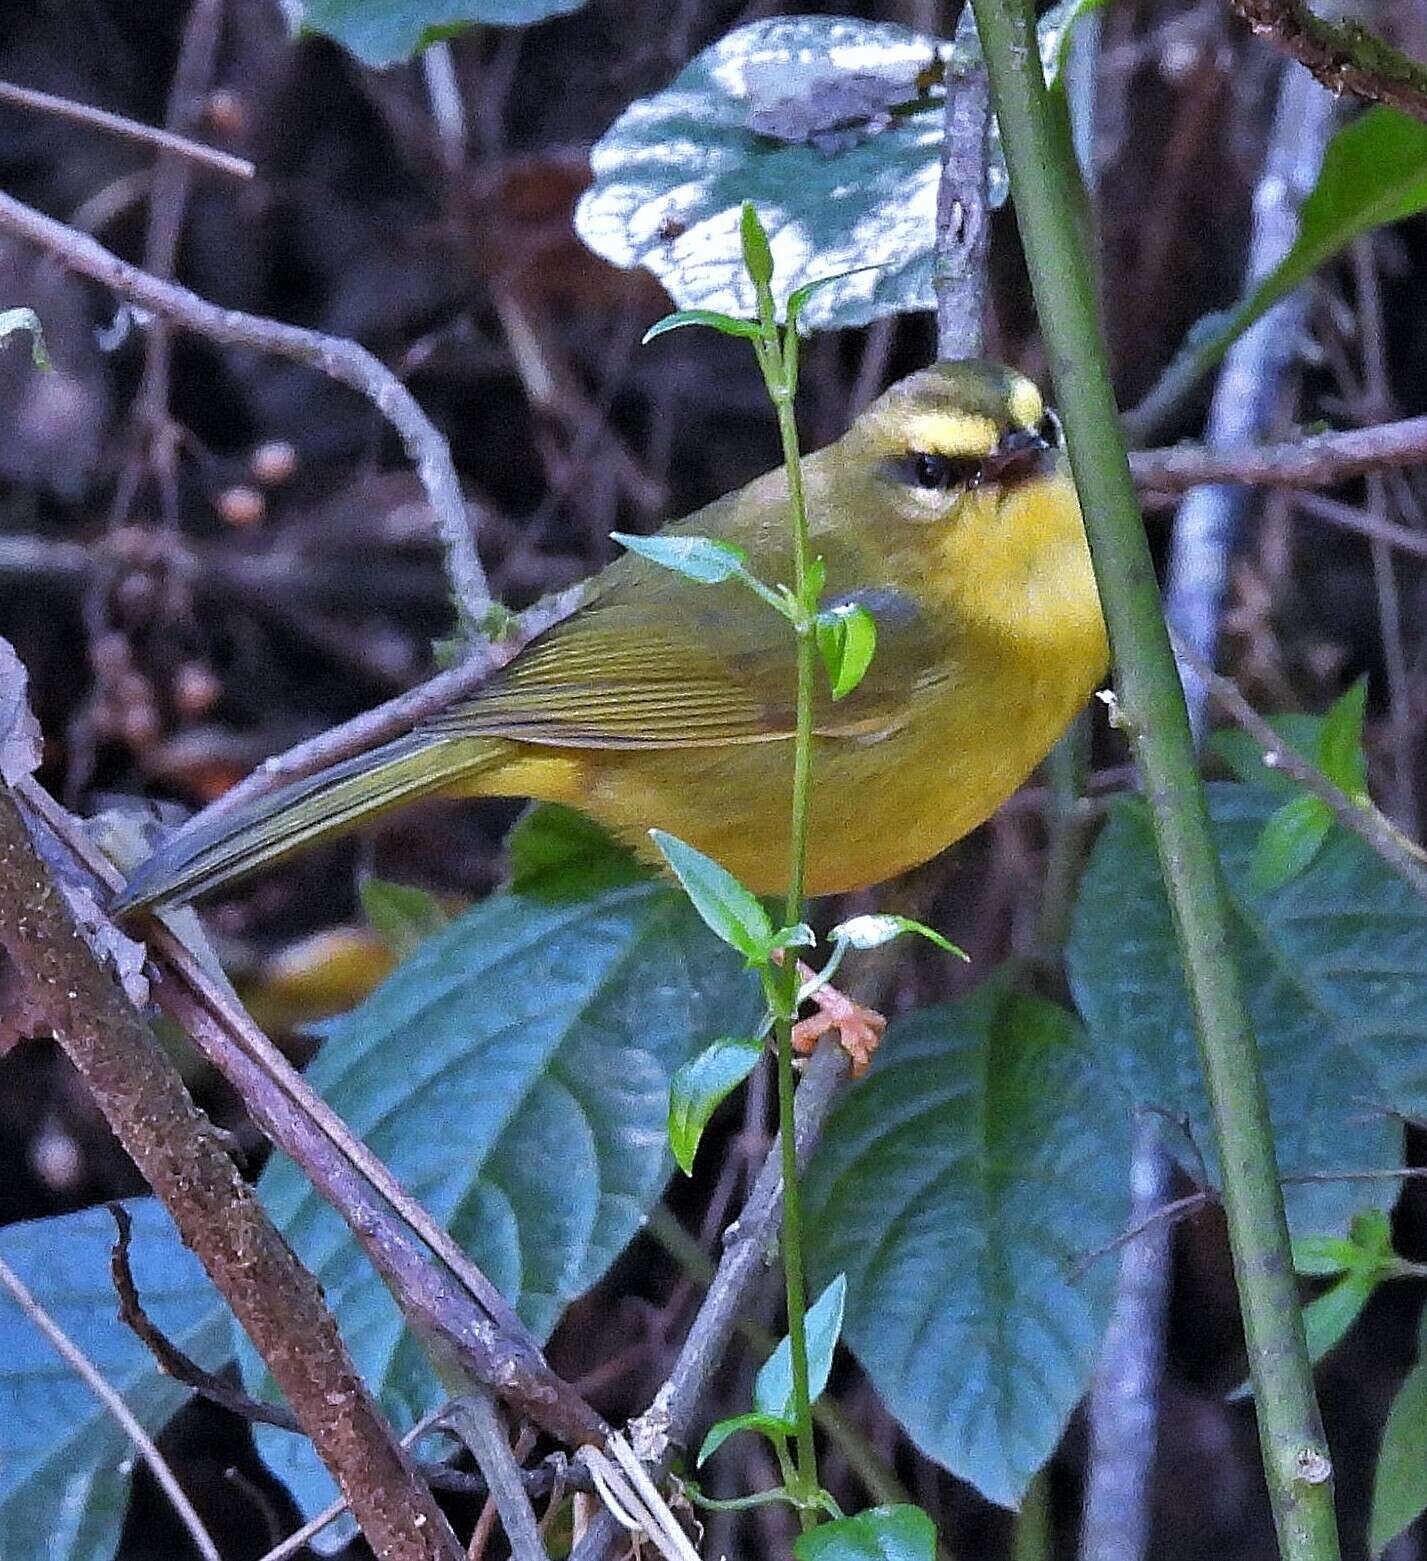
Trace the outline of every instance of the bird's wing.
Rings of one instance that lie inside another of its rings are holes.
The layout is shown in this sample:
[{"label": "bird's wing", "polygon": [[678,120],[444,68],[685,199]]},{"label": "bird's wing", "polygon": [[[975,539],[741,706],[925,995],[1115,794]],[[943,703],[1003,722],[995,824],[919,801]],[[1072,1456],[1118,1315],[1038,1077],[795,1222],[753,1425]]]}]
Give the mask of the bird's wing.
[{"label": "bird's wing", "polygon": [[[429,728],[456,736],[495,735],[566,746],[603,748],[698,747],[789,739],[795,724],[795,649],[791,629],[774,612],[747,598],[738,584],[701,587],[676,581],[676,589],[598,599],[532,643],[485,690],[431,721]],[[820,665],[817,671],[816,729],[821,735],[872,738],[886,735],[907,720],[911,693],[942,668],[935,641],[915,600],[897,589],[871,589],[839,597],[868,607],[878,626],[878,647],[867,675],[855,691],[834,704]]]}]

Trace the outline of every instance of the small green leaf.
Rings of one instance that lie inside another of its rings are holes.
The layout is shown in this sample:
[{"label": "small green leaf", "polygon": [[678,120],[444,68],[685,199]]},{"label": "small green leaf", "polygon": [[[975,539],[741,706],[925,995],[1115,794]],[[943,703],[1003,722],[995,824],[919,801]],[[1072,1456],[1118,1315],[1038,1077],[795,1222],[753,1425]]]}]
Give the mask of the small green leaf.
[{"label": "small green leaf", "polygon": [[1368,686],[1366,677],[1361,677],[1334,702],[1323,721],[1319,734],[1316,756],[1318,767],[1330,781],[1356,802],[1366,800],[1368,794],[1365,752],[1363,748],[1363,727]]},{"label": "small green leaf", "polygon": [[1333,815],[1325,802],[1312,794],[1300,794],[1282,805],[1268,819],[1258,840],[1250,866],[1251,883],[1259,892],[1268,893],[1287,885],[1307,870],[1317,856],[1328,836],[1333,823]]},{"label": "small green leaf", "polygon": [[810,948],[816,945],[816,937],[811,927],[806,923],[800,923],[777,929],[771,941],[769,951],[771,953],[789,949]]},{"label": "small green leaf", "polygon": [[31,308],[13,308],[0,311],[0,346],[12,335],[22,331],[30,333],[32,360],[37,368],[48,370],[52,365],[45,347],[40,319]]},{"label": "small green leaf", "polygon": [[1427,1508],[1427,1311],[1419,1326],[1419,1350],[1417,1362],[1402,1383],[1392,1403],[1381,1441],[1375,1472],[1369,1532],[1369,1550],[1375,1558]]},{"label": "small green leaf", "polygon": [[724,942],[744,955],[752,965],[767,964],[775,934],[770,920],[760,901],[722,866],[687,843],[656,828],[649,835],[685,891],[703,922]]},{"label": "small green leaf", "polygon": [[678,1069],[671,1081],[668,1120],[668,1137],[675,1160],[686,1175],[690,1175],[703,1130],[721,1102],[751,1074],[763,1054],[762,1041],[721,1037]]},{"label": "small green leaf", "polygon": [[834,700],[839,700],[854,690],[863,679],[875,652],[877,632],[875,619],[866,608],[854,603],[843,603],[819,612],[816,621],[817,642],[827,673]]},{"label": "small green leaf", "polygon": [[614,886],[633,883],[650,877],[653,870],[637,860],[629,849],[583,813],[557,804],[537,803],[524,812],[507,837],[506,847],[510,870],[510,890],[547,903],[577,901]]},{"label": "small green leaf", "polygon": [[447,926],[449,919],[439,902],[432,894],[419,888],[369,876],[359,885],[359,895],[365,915],[372,928],[399,958],[403,958],[427,937]]},{"label": "small green leaf", "polygon": [[1292,1249],[1295,1272],[1304,1277],[1327,1277],[1339,1275],[1356,1267],[1361,1257],[1360,1248],[1350,1239],[1318,1234],[1310,1234],[1293,1240]]},{"label": "small green leaf", "polygon": [[756,287],[766,288],[771,285],[774,267],[769,240],[753,203],[746,200],[742,203],[740,218],[740,234],[744,266]]},{"label": "small green leaf", "polygon": [[877,948],[904,934],[914,934],[926,938],[944,950],[969,962],[969,956],[937,931],[914,919],[894,914],[866,914],[848,920],[835,926],[828,935],[834,942],[843,941],[855,949],[864,950]]},{"label": "small green leaf", "polygon": [[749,339],[760,339],[763,331],[756,322],[743,319],[715,310],[694,308],[675,311],[665,316],[649,328],[641,339],[641,345],[646,345],[657,337],[681,328],[695,326],[710,328],[726,335]]},{"label": "small green leaf", "polygon": [[745,551],[735,545],[704,536],[655,535],[644,537],[612,531],[612,539],[627,550],[661,567],[702,584],[713,584],[748,576]]},{"label": "small green leaf", "polygon": [[[805,1314],[810,1398],[814,1402],[826,1387],[836,1346],[841,1332],[846,1296],[846,1275],[839,1273]],[[755,1381],[754,1400],[757,1409],[779,1421],[790,1424],[794,1421],[793,1386],[790,1341],[785,1337],[759,1371]]]},{"label": "small green leaf", "polygon": [[1349,1271],[1303,1308],[1303,1319],[1310,1360],[1316,1365],[1340,1342],[1359,1315],[1384,1275],[1375,1267],[1362,1266]]},{"label": "small green leaf", "polygon": [[789,295],[786,306],[785,323],[788,330],[797,331],[801,314],[808,301],[821,289],[855,275],[883,269],[882,265],[865,265],[849,268],[818,278],[797,288]]},{"label": "small green leaf", "polygon": [[793,1546],[796,1561],[933,1561],[936,1549],[936,1531],[931,1518],[920,1508],[910,1505],[890,1505],[868,1509],[851,1517],[823,1524],[799,1536]]},{"label": "small green leaf", "polygon": [[772,1439],[784,1439],[796,1429],[792,1424],[762,1412],[754,1411],[723,1419],[712,1426],[707,1434],[696,1458],[696,1465],[701,1467],[730,1436],[745,1430],[759,1431]]}]

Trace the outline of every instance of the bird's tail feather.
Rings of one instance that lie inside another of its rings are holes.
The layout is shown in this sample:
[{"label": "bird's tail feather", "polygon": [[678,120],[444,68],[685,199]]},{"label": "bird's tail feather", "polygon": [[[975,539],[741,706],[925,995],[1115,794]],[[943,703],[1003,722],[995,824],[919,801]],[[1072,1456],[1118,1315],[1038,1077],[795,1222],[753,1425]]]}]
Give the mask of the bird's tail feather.
[{"label": "bird's tail feather", "polygon": [[137,870],[113,905],[115,912],[188,900],[241,877],[319,839],[351,828],[399,804],[440,790],[459,777],[465,779],[499,756],[501,744],[490,742],[488,759],[470,739],[439,739],[415,733],[338,764],[210,821],[180,830]]}]

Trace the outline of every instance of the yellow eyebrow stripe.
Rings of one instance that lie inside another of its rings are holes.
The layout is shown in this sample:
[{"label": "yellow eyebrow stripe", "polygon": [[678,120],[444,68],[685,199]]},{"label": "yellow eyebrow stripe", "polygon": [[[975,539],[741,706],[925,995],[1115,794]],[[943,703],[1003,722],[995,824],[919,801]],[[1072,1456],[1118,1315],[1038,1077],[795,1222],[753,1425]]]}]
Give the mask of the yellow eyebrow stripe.
[{"label": "yellow eyebrow stripe", "polygon": [[999,441],[1000,431],[992,418],[976,414],[926,413],[909,418],[905,431],[908,447],[919,452],[952,457],[963,456],[981,457],[989,454]]},{"label": "yellow eyebrow stripe", "polygon": [[1008,399],[1008,408],[1014,426],[1021,428],[1032,428],[1039,424],[1045,412],[1044,402],[1037,387],[1029,380],[1019,379],[1013,386]]}]

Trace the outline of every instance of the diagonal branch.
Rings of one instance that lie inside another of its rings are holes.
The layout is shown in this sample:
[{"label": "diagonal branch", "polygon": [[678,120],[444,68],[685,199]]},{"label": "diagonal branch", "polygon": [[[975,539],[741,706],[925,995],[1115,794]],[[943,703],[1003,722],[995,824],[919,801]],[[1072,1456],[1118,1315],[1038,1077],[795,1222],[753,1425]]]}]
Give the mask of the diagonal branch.
[{"label": "diagonal branch", "polygon": [[377,1554],[392,1561],[456,1561],[461,1554],[449,1525],[363,1383],[315,1281],[286,1244],[237,1170],[214,1127],[193,1103],[168,1054],[81,937],[67,903],[36,851],[11,790],[0,790],[0,942],[40,1002],[62,1045],[125,1148],[166,1207],[254,1343],[346,1497]]},{"label": "diagonal branch", "polygon": [[445,551],[447,568],[464,628],[477,634],[492,609],[490,596],[448,443],[396,375],[371,352],[353,341],[218,306],[182,287],[134,267],[86,235],[0,192],[0,229],[37,245],[66,267],[91,278],[137,306],[211,340],[287,358],[317,370],[367,397],[397,430],[431,504]]},{"label": "diagonal branch", "polygon": [[1349,19],[1330,22],[1314,14],[1304,0],[1232,0],[1235,7],[1256,35],[1266,38],[1308,70],[1336,96],[1348,91],[1363,99],[1391,107],[1427,123],[1427,66],[1405,55],[1358,22]]}]

